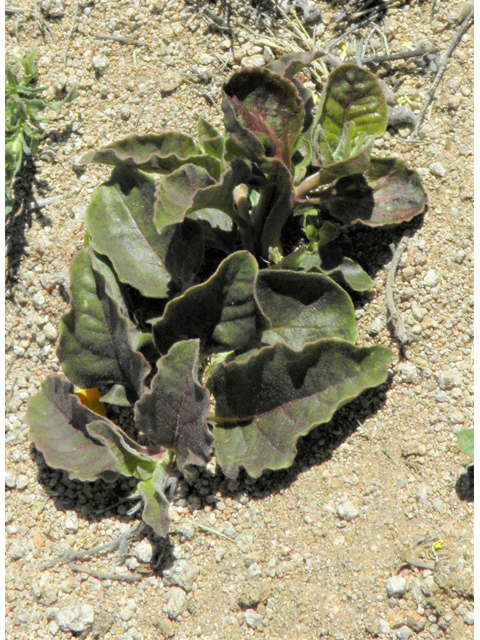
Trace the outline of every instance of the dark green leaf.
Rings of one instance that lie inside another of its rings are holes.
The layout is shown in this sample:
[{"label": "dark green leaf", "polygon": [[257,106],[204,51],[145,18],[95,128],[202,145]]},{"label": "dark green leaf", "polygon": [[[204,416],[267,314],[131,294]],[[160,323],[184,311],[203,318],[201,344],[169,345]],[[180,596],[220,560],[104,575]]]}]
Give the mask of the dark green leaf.
[{"label": "dark green leaf", "polygon": [[[155,182],[151,177],[133,168],[121,167],[115,169],[110,180],[95,191],[86,214],[86,227],[92,244],[96,251],[109,257],[120,281],[136,288],[145,296],[155,298],[169,297],[171,281],[185,277],[185,271],[183,266],[179,275],[175,271],[178,260],[173,248],[177,242],[182,246],[184,231],[178,226],[172,226],[162,234],[158,233],[153,220],[153,210],[155,198]],[[195,235],[195,246],[190,247],[196,256],[201,255],[203,240],[200,230],[189,234],[191,242]],[[198,260],[191,268],[198,268]]]},{"label": "dark green leaf", "polygon": [[298,137],[302,131],[305,117],[305,109],[297,89],[291,81],[267,69],[258,68],[254,69],[242,69],[234,74],[224,87],[222,108],[225,114],[225,126],[235,142],[247,157],[256,162],[274,158],[280,159],[289,170],[291,166],[291,158]]},{"label": "dark green leaf", "polygon": [[258,270],[258,266],[254,257],[245,250],[233,254],[222,262],[213,276],[205,282],[190,288],[183,295],[173,299],[167,304],[163,317],[152,324],[154,339],[158,349],[164,353],[175,341],[191,338],[197,338],[210,341],[215,345],[225,349],[243,349],[250,343],[256,333],[256,308],[254,298],[254,283]]},{"label": "dark green leaf", "polygon": [[114,480],[122,470],[112,453],[98,441],[92,438],[86,427],[102,418],[81,404],[77,396],[73,394],[73,385],[60,377],[52,377],[43,382],[41,391],[30,399],[25,419],[30,426],[30,437],[38,450],[42,452],[48,465],[53,468],[60,468],[68,471],[71,478],[86,481],[93,481],[100,477],[109,480]]},{"label": "dark green leaf", "polygon": [[100,272],[93,269],[89,251],[85,249],[76,254],[71,267],[71,311],[62,318],[60,325],[60,339],[57,353],[65,373],[72,382],[81,388],[92,388],[102,384],[122,384],[125,388],[128,396],[135,399],[142,394],[143,380],[150,370],[149,365],[140,353],[135,350],[132,343],[129,323],[110,294],[105,278]]},{"label": "dark green leaf", "polygon": [[151,390],[146,391],[140,401],[136,404],[135,413],[138,428],[154,443],[172,450],[176,453],[178,466],[183,473],[189,464],[204,465],[209,461],[212,451],[213,437],[207,423],[207,417],[210,407],[208,390],[198,382],[199,340],[187,340],[175,344],[168,353],[157,361],[157,372],[151,383]]},{"label": "dark green leaf", "polygon": [[276,270],[262,270],[258,275],[255,289],[257,301],[261,310],[268,321],[269,327],[262,335],[262,342],[268,344],[284,342],[296,350],[301,349],[307,342],[315,342],[322,338],[340,338],[352,342],[356,341],[357,333],[354,308],[351,299],[341,287],[328,277],[318,274]]},{"label": "dark green leaf", "polygon": [[276,173],[272,178],[275,182],[275,197],[265,221],[261,236],[261,253],[264,258],[270,260],[270,249],[277,249],[282,253],[281,238],[281,234],[283,227],[293,211],[294,200],[292,176],[282,162],[277,161],[278,169]]},{"label": "dark green leaf", "polygon": [[232,362],[218,365],[212,376],[211,388],[216,400],[215,452],[219,463],[227,477],[234,478],[238,475],[240,467],[244,467],[250,476],[259,477],[265,469],[278,469],[290,466],[295,456],[297,438],[306,434],[315,426],[329,421],[336,410],[370,387],[375,387],[386,380],[388,364],[394,355],[386,347],[358,348],[348,342],[336,339],[326,339],[304,346],[300,353],[281,343],[262,349],[243,363]]},{"label": "dark green leaf", "polygon": [[410,220],[423,212],[427,203],[427,195],[422,185],[419,175],[414,171],[408,169],[406,163],[400,160],[392,158],[372,159],[369,170],[362,176],[353,176],[341,179],[325,193],[332,216],[346,224],[353,224],[360,222],[369,226],[377,226],[400,223]]}]

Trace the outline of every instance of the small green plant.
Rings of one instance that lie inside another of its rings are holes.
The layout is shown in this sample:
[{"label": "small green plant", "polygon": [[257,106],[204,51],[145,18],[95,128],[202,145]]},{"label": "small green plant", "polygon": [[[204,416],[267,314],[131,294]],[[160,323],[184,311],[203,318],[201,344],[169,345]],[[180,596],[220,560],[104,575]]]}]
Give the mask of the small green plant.
[{"label": "small green plant", "polygon": [[473,458],[474,456],[474,428],[462,429],[458,434],[458,445],[460,450],[465,454]]},{"label": "small green plant", "polygon": [[[399,160],[371,158],[372,143],[387,130],[387,105],[379,83],[371,73],[350,63],[340,66],[330,74],[315,114],[313,98],[295,75],[322,54],[290,54],[262,68],[246,68],[235,73],[223,87],[226,135],[201,118],[197,138],[175,132],[127,137],[85,157],[84,162],[114,165],[110,179],[95,191],[87,210],[85,247],[75,256],[71,268],[71,308],[61,321],[58,356],[65,375],[45,380],[41,392],[30,400],[26,418],[31,428],[29,435],[50,466],[68,470],[73,478],[87,481],[116,478],[119,474],[136,477],[144,505],[143,518],[159,535],[166,536],[169,526],[166,486],[174,464],[187,475],[192,465],[206,465],[213,453],[226,476],[236,478],[241,468],[254,478],[268,469],[281,469],[293,464],[298,438],[331,419],[336,410],[369,388],[383,384],[393,353],[383,346],[356,347],[357,330],[353,303],[345,287],[364,292],[374,284],[362,267],[345,254],[341,234],[353,224],[386,225],[405,221],[423,212],[427,200],[418,175]],[[135,440],[105,415],[104,405],[131,407]],[[73,386],[90,391],[75,395]]]},{"label": "small green plant", "polygon": [[37,83],[39,71],[36,62],[37,51],[33,51],[23,58],[14,57],[23,67],[23,76],[21,80],[7,64],[5,68],[6,79],[5,88],[5,215],[9,214],[12,209],[13,201],[11,189],[13,180],[19,171],[22,165],[24,154],[36,155],[39,143],[45,136],[44,124],[50,122],[41,115],[45,109],[59,110],[63,104],[74,99],[77,94],[77,87],[72,88],[63,100],[46,103],[40,95],[45,91],[45,87],[37,87]]}]

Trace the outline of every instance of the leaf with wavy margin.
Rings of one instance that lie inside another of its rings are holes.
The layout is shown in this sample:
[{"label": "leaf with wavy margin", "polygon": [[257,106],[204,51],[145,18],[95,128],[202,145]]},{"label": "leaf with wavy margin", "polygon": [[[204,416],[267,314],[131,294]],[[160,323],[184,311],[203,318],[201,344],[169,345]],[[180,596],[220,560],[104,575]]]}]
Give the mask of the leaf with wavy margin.
[{"label": "leaf with wavy margin", "polygon": [[408,168],[406,163],[393,157],[384,159],[372,159],[369,170],[362,176],[355,176],[341,179],[331,188],[324,193],[331,215],[345,224],[355,224],[359,222],[372,227],[405,222],[422,213],[427,205],[428,198],[418,173]]},{"label": "leaf with wavy margin", "polygon": [[102,273],[92,267],[92,258],[88,249],[83,249],[74,258],[71,268],[71,311],[63,316],[60,325],[60,336],[57,353],[63,369],[68,378],[80,388],[92,388],[102,384],[120,384],[125,387],[127,395],[132,399],[137,400],[143,392],[143,380],[150,371],[150,367],[145,359],[133,346],[129,322],[122,313],[117,303],[110,294],[106,280]]},{"label": "leaf with wavy margin", "polygon": [[367,168],[371,146],[374,139],[385,134],[388,122],[388,110],[386,100],[381,85],[372,73],[353,64],[349,63],[338,66],[330,75],[322,94],[318,115],[314,123],[313,140],[318,146],[320,166],[325,167],[324,183],[337,177],[363,172]]},{"label": "leaf with wavy margin", "polygon": [[254,297],[254,282],[259,269],[255,259],[248,251],[239,251],[226,258],[219,266],[216,272],[206,281],[187,290],[183,295],[173,299],[167,304],[163,317],[151,323],[155,343],[160,352],[165,352],[171,345],[179,340],[191,338],[199,338],[225,350],[246,348],[256,334],[256,307]]},{"label": "leaf with wavy margin", "polygon": [[41,391],[29,400],[25,420],[30,426],[29,436],[38,450],[43,453],[46,463],[51,467],[68,471],[71,478],[86,481],[93,481],[100,478],[110,481],[114,481],[123,470],[109,449],[89,435],[87,425],[99,422],[99,416],[81,404],[79,399],[73,392],[73,385],[61,377],[54,376],[42,382]]},{"label": "leaf with wavy margin", "polygon": [[[137,289],[146,297],[165,298],[170,294],[172,280],[177,280],[185,276],[183,264],[180,275],[176,271],[177,259],[175,243],[182,245],[182,237],[185,231],[174,225],[159,235],[153,220],[155,196],[155,181],[147,175],[133,168],[120,167],[115,169],[109,181],[95,190],[86,214],[86,226],[90,241],[96,251],[107,256],[113,265],[119,280]],[[189,243],[192,254],[203,257],[203,234],[194,221],[187,221],[191,228]],[[197,260],[192,267],[192,272],[199,268],[202,260]]]},{"label": "leaf with wavy margin", "polygon": [[136,425],[154,443],[176,452],[178,468],[184,472],[189,464],[204,465],[209,461],[213,446],[213,436],[207,424],[207,418],[210,408],[209,394],[207,389],[198,382],[199,348],[200,340],[186,340],[175,344],[166,355],[157,361],[157,372],[152,381],[150,387],[136,405],[135,410]]},{"label": "leaf with wavy margin", "polygon": [[326,339],[305,345],[300,352],[280,343],[264,348],[242,363],[232,362],[218,365],[210,379],[209,385],[215,398],[215,451],[217,459],[227,477],[236,479],[241,466],[253,477],[259,477],[265,469],[280,469],[291,465],[296,453],[296,443],[299,437],[306,435],[314,426],[330,421],[335,411],[368,388],[377,386],[386,380],[388,365],[394,354],[385,347],[359,348],[348,342],[337,339]]},{"label": "leaf with wavy margin", "polygon": [[268,158],[276,158],[281,160],[287,168],[291,169],[291,157],[298,138],[303,129],[305,114],[305,109],[298,91],[293,82],[265,68],[251,68],[240,70],[232,75],[228,82],[224,85],[222,106],[225,116],[225,127],[243,153],[253,161],[267,161],[268,168]]},{"label": "leaf with wavy margin", "polygon": [[352,301],[344,289],[328,277],[319,274],[277,270],[263,270],[258,274],[255,290],[257,302],[270,327],[262,333],[262,342],[270,345],[276,342],[284,342],[295,349],[301,349],[307,342],[314,342],[324,338],[339,338],[355,343],[357,336],[355,313]]},{"label": "leaf with wavy margin", "polygon": [[216,159],[204,153],[191,136],[177,132],[165,132],[160,134],[131,135],[107,145],[98,151],[89,152],[81,158],[80,164],[85,165],[90,163],[117,166],[129,166],[144,170],[148,170],[163,173],[168,173],[187,163],[193,163],[212,171],[214,175],[219,175],[220,165]]}]

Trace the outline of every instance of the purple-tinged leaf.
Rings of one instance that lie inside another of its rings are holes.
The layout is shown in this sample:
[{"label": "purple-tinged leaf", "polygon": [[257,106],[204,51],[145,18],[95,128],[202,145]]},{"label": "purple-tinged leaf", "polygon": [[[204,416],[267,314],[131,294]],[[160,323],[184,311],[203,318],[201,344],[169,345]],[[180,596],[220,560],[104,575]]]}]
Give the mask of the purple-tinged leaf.
[{"label": "purple-tinged leaf", "polygon": [[257,163],[272,158],[280,159],[289,170],[291,166],[291,157],[298,138],[303,129],[305,114],[304,106],[297,89],[293,82],[264,68],[241,69],[233,75],[224,87],[222,108],[225,115],[225,126],[236,144],[247,157]]},{"label": "purple-tinged leaf", "polygon": [[[168,297],[172,280],[181,279],[175,271],[176,259],[174,246],[183,232],[179,227],[172,226],[163,233],[159,235],[154,223],[155,181],[147,175],[133,168],[120,167],[115,169],[109,181],[94,191],[86,216],[86,228],[95,251],[108,257],[113,265],[119,280],[139,290],[144,296],[154,298],[164,298]],[[190,235],[191,252],[201,256],[203,244],[203,234],[199,230]],[[183,265],[181,276],[185,277]],[[197,260],[195,268],[200,267]]]},{"label": "purple-tinged leaf", "polygon": [[372,159],[369,170],[362,176],[353,176],[341,179],[325,193],[331,215],[345,224],[354,224],[359,222],[368,226],[378,226],[405,222],[422,213],[427,205],[427,195],[422,185],[419,175],[414,171],[408,169],[406,163],[400,160],[392,158],[385,159]]},{"label": "purple-tinged leaf", "polygon": [[73,391],[73,385],[61,377],[52,377],[43,382],[41,391],[30,399],[25,419],[30,428],[29,436],[38,450],[43,453],[46,463],[51,467],[68,471],[71,478],[86,481],[93,481],[99,478],[111,481],[117,478],[122,469],[109,449],[89,435],[87,425],[98,422],[101,417],[82,405]]},{"label": "purple-tinged leaf", "polygon": [[219,363],[208,383],[215,397],[215,455],[227,478],[236,478],[242,466],[251,477],[259,477],[265,469],[280,469],[291,465],[296,453],[296,443],[299,437],[306,435],[314,426],[330,421],[335,411],[368,388],[377,386],[386,380],[388,365],[394,354],[385,347],[359,348],[348,342],[337,339],[327,339],[305,345],[300,352],[280,343],[262,349],[244,362]]},{"label": "purple-tinged leaf", "polygon": [[157,230],[160,234],[170,225],[182,222],[188,215],[200,210],[213,208],[224,212],[235,220],[238,218],[233,198],[233,191],[236,186],[246,181],[250,174],[249,167],[241,160],[235,158],[217,183],[202,167],[188,164],[162,178],[158,181],[155,193],[155,208],[154,219]]},{"label": "purple-tinged leaf", "polygon": [[216,171],[217,162],[205,154],[191,136],[176,132],[165,132],[161,134],[132,135],[107,145],[101,150],[88,153],[81,159],[81,163],[85,165],[91,163],[118,166],[130,166],[162,173],[168,173],[187,163],[197,164]]},{"label": "purple-tinged leaf", "polygon": [[295,349],[301,349],[307,342],[315,342],[323,338],[339,338],[355,343],[357,336],[357,332],[354,307],[350,297],[341,287],[328,277],[318,274],[276,270],[263,270],[258,274],[255,291],[257,302],[270,327],[262,333],[262,343],[271,345],[277,342],[284,342]]},{"label": "purple-tinged leaf", "polygon": [[157,361],[157,372],[151,383],[151,387],[136,404],[135,413],[137,426],[153,443],[175,451],[177,458],[177,465],[182,472],[188,472],[187,465],[205,465],[209,460],[212,452],[213,438],[207,422],[210,405],[208,390],[198,382],[199,340],[186,340],[175,344],[166,355]]},{"label": "purple-tinged leaf", "polygon": [[165,352],[175,342],[190,338],[199,338],[225,350],[246,348],[256,334],[256,307],[254,297],[254,282],[259,269],[255,259],[248,251],[239,251],[226,258],[220,265],[215,273],[206,281],[187,290],[183,295],[173,299],[166,306],[163,317],[152,323],[154,340],[160,352]]},{"label": "purple-tinged leaf", "polygon": [[125,387],[127,395],[132,399],[140,397],[143,391],[143,380],[150,371],[150,367],[144,357],[133,347],[130,330],[130,323],[121,312],[117,303],[110,294],[105,278],[100,271],[92,268],[92,258],[88,249],[83,249],[74,258],[71,268],[71,311],[62,317],[59,343],[57,353],[63,369],[68,378],[80,388],[92,388],[102,384],[120,384]]}]

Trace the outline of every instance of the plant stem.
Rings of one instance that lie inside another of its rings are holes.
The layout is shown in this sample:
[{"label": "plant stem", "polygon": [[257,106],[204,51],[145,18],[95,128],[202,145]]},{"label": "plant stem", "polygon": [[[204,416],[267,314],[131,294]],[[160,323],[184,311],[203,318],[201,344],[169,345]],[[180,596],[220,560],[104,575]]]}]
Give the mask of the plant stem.
[{"label": "plant stem", "polygon": [[259,201],[252,211],[251,217],[253,229],[256,236],[260,235],[272,201],[275,190],[275,186],[266,186],[261,191]]},{"label": "plant stem", "polygon": [[325,184],[331,182],[328,172],[322,169],[316,173],[309,176],[298,185],[295,190],[295,195],[296,199],[302,199],[309,192]]}]

